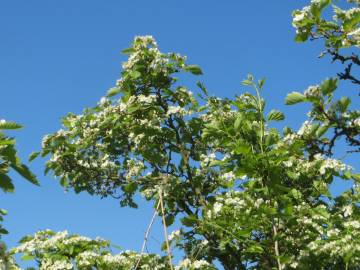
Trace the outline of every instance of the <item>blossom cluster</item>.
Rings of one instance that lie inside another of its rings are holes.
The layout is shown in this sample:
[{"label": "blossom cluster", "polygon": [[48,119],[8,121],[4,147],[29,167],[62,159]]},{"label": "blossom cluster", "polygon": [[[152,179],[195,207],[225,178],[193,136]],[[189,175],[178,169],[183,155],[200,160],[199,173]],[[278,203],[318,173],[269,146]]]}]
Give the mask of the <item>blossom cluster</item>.
[{"label": "blossom cluster", "polygon": [[[154,39],[150,36],[135,38],[128,61],[123,66],[122,78],[118,81],[116,87],[108,92],[121,93],[121,98],[113,99],[110,95],[102,98],[95,108],[87,109],[80,115],[70,114],[63,119],[63,128],[55,133],[44,137],[42,145],[42,156],[51,153],[51,157],[47,164],[47,168],[52,170],[65,186],[74,187],[76,191],[86,190],[91,193],[96,193],[105,196],[112,194],[112,190],[122,184],[146,178],[147,169],[151,164],[152,160],[158,160],[160,167],[165,164],[169,157],[165,149],[169,143],[168,136],[173,136],[174,128],[178,121],[177,119],[192,118],[197,105],[191,91],[184,87],[178,87],[165,93],[157,92],[159,88],[157,84],[161,73],[166,84],[160,88],[169,87],[175,82],[170,75],[185,68],[185,57],[173,54],[164,54],[160,52]],[[112,183],[106,186],[106,181],[110,181]],[[138,85],[147,84],[145,88]],[[137,79],[146,81],[139,83]]]},{"label": "blossom cluster", "polygon": [[[33,257],[39,264],[39,270],[70,270],[74,269],[85,270],[93,269],[104,270],[119,270],[117,269],[132,270],[137,266],[137,269],[150,270],[165,270],[169,269],[169,265],[167,261],[167,257],[160,257],[159,255],[144,253],[139,254],[133,251],[124,251],[118,254],[111,254],[109,242],[99,238],[93,240],[87,237],[76,235],[70,235],[67,231],[55,232],[47,230],[37,232],[34,236],[29,236],[23,239],[21,244],[11,250],[11,254],[24,254]],[[177,270],[213,270],[215,269],[211,264],[204,260],[196,260],[184,259],[174,268]],[[22,270],[14,264],[10,270]]]},{"label": "blossom cluster", "polygon": [[[327,21],[321,18],[321,13],[323,9],[330,5],[331,1],[329,0],[312,0],[310,4],[302,9],[293,12],[293,25],[296,29],[297,37],[299,41],[306,41],[310,36],[315,37],[325,37],[328,41],[327,46],[336,48],[353,46],[360,47],[360,40],[358,18],[360,10],[358,1],[349,0],[348,2],[357,5],[354,7],[344,10],[334,5],[333,8],[334,15],[332,21]],[[336,35],[333,33],[339,33]]]},{"label": "blossom cluster", "polygon": [[126,269],[130,270],[137,264],[139,264],[139,269],[150,270],[163,270],[168,269],[164,259],[157,255],[149,254],[141,254],[131,251],[126,251],[113,255],[110,251],[109,246],[109,242],[99,238],[93,240],[87,237],[76,235],[72,235],[65,231],[55,233],[50,230],[38,231],[34,236],[26,237],[19,246],[12,249],[10,254],[23,254],[31,256],[39,262],[39,270],[54,270],[77,269],[86,270],[95,268],[106,270]]},{"label": "blossom cluster", "polygon": [[204,260],[191,260],[187,258],[181,261],[178,266],[175,267],[175,270],[215,270],[216,268],[208,262]]}]

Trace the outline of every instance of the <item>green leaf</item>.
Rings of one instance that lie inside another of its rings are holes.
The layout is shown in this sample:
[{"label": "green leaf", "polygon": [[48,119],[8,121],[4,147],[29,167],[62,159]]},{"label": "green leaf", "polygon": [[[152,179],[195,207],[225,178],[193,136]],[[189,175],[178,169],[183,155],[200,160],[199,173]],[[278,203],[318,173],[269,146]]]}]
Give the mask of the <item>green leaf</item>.
[{"label": "green leaf", "polygon": [[270,146],[277,142],[279,138],[278,134],[272,133],[268,133],[270,134],[265,135],[265,144],[268,146]]},{"label": "green leaf", "polygon": [[312,209],[313,212],[322,216],[325,218],[329,218],[330,217],[330,213],[327,211],[328,210],[320,207],[315,207],[317,208]]},{"label": "green leaf", "polygon": [[22,126],[14,122],[10,122],[6,121],[7,122],[0,122],[0,129],[11,130],[15,129],[19,129],[23,127]]},{"label": "green leaf", "polygon": [[331,3],[331,0],[321,0],[317,1],[312,1],[311,7],[311,11],[313,15],[317,20],[318,21],[320,19],[321,13],[322,10]]},{"label": "green leaf", "polygon": [[203,74],[202,71],[199,66],[195,65],[188,65],[186,66],[185,66],[184,70],[187,71],[188,71],[195,75],[201,75]]},{"label": "green leaf", "polygon": [[0,228],[0,234],[8,234],[9,233],[6,229],[2,228]]},{"label": "green leaf", "polygon": [[273,187],[274,189],[279,191],[286,192],[288,192],[286,193],[293,191],[288,187],[284,186],[280,184],[274,184]]},{"label": "green leaf", "polygon": [[134,70],[132,72],[131,70],[130,76],[134,79],[136,79],[140,77],[141,75],[142,74],[138,71]]},{"label": "green leaf", "polygon": [[111,244],[111,247],[113,247],[119,250],[123,250],[125,249],[121,246],[116,244]]},{"label": "green leaf", "polygon": [[286,215],[291,216],[293,213],[293,205],[290,203],[288,203],[285,205],[284,212]]},{"label": "green leaf", "polygon": [[140,106],[136,104],[132,104],[132,105],[128,107],[127,112],[129,113],[133,113],[141,109],[141,108]]},{"label": "green leaf", "polygon": [[238,130],[242,121],[242,117],[239,117],[235,120],[234,125],[235,130]]},{"label": "green leaf", "polygon": [[1,140],[0,141],[0,145],[14,145],[15,144],[15,140],[11,139],[3,139]]},{"label": "green leaf", "polygon": [[23,237],[19,240],[20,245],[21,244],[25,243],[33,239],[34,237],[31,235],[27,235]]},{"label": "green leaf", "polygon": [[309,7],[312,9],[310,9],[312,14],[315,20],[316,18],[316,20],[320,19],[320,15],[321,15],[319,7],[318,8],[317,4],[313,3],[315,4],[313,4]]},{"label": "green leaf", "polygon": [[256,244],[249,246],[246,251],[250,253],[263,253],[264,251],[262,247]]},{"label": "green leaf", "polygon": [[246,79],[242,81],[241,84],[247,86],[252,85],[252,81],[250,81]]},{"label": "green leaf", "polygon": [[136,182],[132,182],[128,183],[128,184],[124,186],[124,191],[128,193],[134,193],[136,190],[138,186]]},{"label": "green leaf", "polygon": [[324,9],[325,7],[331,4],[331,0],[319,0],[321,1],[317,1],[319,2],[319,6],[320,10]]},{"label": "green leaf", "polygon": [[47,166],[46,165],[44,172],[45,177],[51,169],[51,167]]},{"label": "green leaf", "polygon": [[202,91],[206,96],[208,96],[208,92],[205,86],[199,81],[198,80],[197,85]]},{"label": "green leaf", "polygon": [[298,33],[297,33],[295,37],[295,41],[298,42],[303,42],[307,41],[310,35],[310,32],[308,31],[302,32],[302,31]]},{"label": "green leaf", "polygon": [[184,226],[191,227],[197,223],[197,217],[194,215],[190,215],[188,216],[187,216],[181,219],[181,222]]},{"label": "green leaf", "polygon": [[258,80],[258,84],[260,89],[262,89],[265,82],[265,78]]},{"label": "green leaf", "polygon": [[247,79],[243,80],[241,84],[244,85],[249,86],[247,85],[252,85],[253,83],[254,78],[252,74],[248,74]]},{"label": "green leaf", "polygon": [[32,152],[29,156],[28,160],[29,160],[30,163],[32,161],[40,155],[40,152]]},{"label": "green leaf", "polygon": [[250,229],[243,229],[241,230],[236,232],[236,235],[240,237],[247,237],[251,234],[252,230]]},{"label": "green leaf", "polygon": [[134,48],[130,47],[131,48],[127,48],[121,51],[123,54],[130,54],[134,52],[136,50]]},{"label": "green leaf", "polygon": [[322,82],[321,86],[320,84],[320,88],[321,92],[325,95],[328,95],[332,93],[337,88],[337,84],[338,82],[337,78],[331,78]]},{"label": "green leaf", "polygon": [[320,123],[314,123],[316,124],[312,124],[310,127],[309,132],[308,130],[308,135],[315,135],[320,126]]},{"label": "green leaf", "polygon": [[345,172],[344,170],[343,177],[346,179],[351,179],[352,175],[351,171],[347,170]]},{"label": "green leaf", "polygon": [[60,185],[65,188],[67,188],[69,184],[67,180],[67,177],[64,176],[60,178]]},{"label": "green leaf", "polygon": [[285,136],[292,133],[292,131],[290,127],[286,126],[283,128],[283,132],[284,136]]},{"label": "green leaf", "polygon": [[352,174],[351,177],[352,179],[358,182],[360,182],[360,174]]},{"label": "green leaf", "polygon": [[36,177],[29,169],[26,165],[22,164],[11,164],[11,168],[13,168],[13,169],[27,180],[32,183],[39,186],[39,183]]},{"label": "green leaf", "polygon": [[291,105],[302,102],[306,101],[306,97],[301,93],[297,92],[291,92],[286,96],[285,103],[287,105]]},{"label": "green leaf", "polygon": [[116,95],[120,93],[121,91],[121,89],[117,87],[112,87],[114,88],[109,89],[107,93],[107,97],[111,97]]},{"label": "green leaf", "polygon": [[349,106],[351,102],[350,98],[346,97],[342,97],[338,102],[338,106],[340,111],[343,112],[345,112]]},{"label": "green leaf", "polygon": [[300,200],[302,196],[303,195],[299,192],[301,191],[299,191],[294,188],[290,191],[290,195],[292,195],[294,199],[295,198],[296,200]]},{"label": "green leaf", "polygon": [[23,256],[22,255],[21,260],[28,261],[26,260],[31,260],[35,259],[35,256],[28,254],[27,254]]},{"label": "green leaf", "polygon": [[324,181],[320,180],[321,181],[314,181],[313,185],[317,192],[318,192],[323,195],[327,196],[331,196],[330,192],[329,194],[328,186]]},{"label": "green leaf", "polygon": [[12,163],[16,163],[18,158],[17,159],[17,154],[15,149],[13,145],[9,145],[4,149],[2,149],[1,154],[3,159],[11,162]]},{"label": "green leaf", "polygon": [[319,127],[316,132],[316,136],[319,138],[326,133],[326,132],[329,128],[329,127],[328,125],[324,125],[320,127]]},{"label": "green leaf", "polygon": [[353,29],[356,25],[360,23],[360,10],[354,10],[354,12],[350,15],[352,16],[346,17],[346,18],[343,22],[343,27],[345,31],[349,31],[353,30]]},{"label": "green leaf", "polygon": [[271,110],[267,116],[268,121],[280,121],[285,119],[285,117],[283,113],[277,110]]},{"label": "green leaf", "polygon": [[247,144],[242,142],[238,142],[236,145],[236,146],[234,150],[236,154],[243,154],[245,155],[251,153],[251,150],[252,152],[251,146],[247,145]]},{"label": "green leaf", "polygon": [[13,192],[14,190],[14,186],[11,179],[8,175],[4,174],[0,174],[0,188],[5,192]]},{"label": "green leaf", "polygon": [[174,223],[175,217],[174,215],[167,215],[165,218],[165,222],[167,226],[170,226]]}]

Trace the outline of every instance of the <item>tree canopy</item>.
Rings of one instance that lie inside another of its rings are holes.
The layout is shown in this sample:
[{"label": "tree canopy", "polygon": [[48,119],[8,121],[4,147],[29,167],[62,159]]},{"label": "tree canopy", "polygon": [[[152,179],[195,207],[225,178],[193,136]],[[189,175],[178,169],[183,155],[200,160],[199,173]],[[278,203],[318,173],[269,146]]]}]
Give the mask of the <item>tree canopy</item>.
[{"label": "tree canopy", "polygon": [[[116,85],[93,108],[86,108],[81,115],[70,113],[63,118],[61,130],[43,137],[41,152],[32,154],[31,160],[38,156],[49,157],[45,171],[53,174],[64,188],[117,199],[123,207],[137,207],[136,195],[140,194],[153,204],[154,214],[162,218],[166,238],[163,245],[164,255],[127,251],[113,255],[108,241],[46,230],[23,238],[18,247],[10,250],[10,255],[21,253],[24,259],[35,260],[40,269],[204,269],[224,269],[228,270],[261,269],[360,269],[360,174],[333,154],[337,144],[341,144],[346,154],[356,155],[360,150],[360,113],[356,99],[351,106],[353,89],[340,89],[341,81],[347,81],[357,92],[360,83],[354,71],[360,64],[356,51],[360,44],[360,1],[347,1],[342,8],[331,4],[330,0],[313,0],[309,5],[293,12],[293,25],[296,29],[296,41],[300,42],[320,40],[325,42],[322,55],[344,64],[344,70],[301,92],[290,92],[285,99],[285,104],[309,103],[311,108],[299,131],[287,126],[282,130],[272,127],[274,121],[284,121],[286,114],[276,109],[268,109],[262,95],[266,88],[266,81],[249,75],[242,83],[244,92],[232,98],[221,98],[212,96],[201,81],[192,87],[183,85],[180,79],[182,73],[196,76],[203,74],[199,66],[188,63],[186,57],[178,54],[161,52],[154,38],[150,36],[136,36],[131,46],[123,51],[128,57]],[[9,166],[31,181],[37,183],[31,173],[15,159],[8,159],[4,156],[6,168],[0,176],[3,190],[10,192],[13,188],[6,175]],[[338,195],[333,195],[330,189],[334,181],[351,181],[352,187]],[[173,264],[173,250],[180,250],[185,258],[177,265]],[[2,149],[12,149],[13,141],[4,136]],[[169,235],[167,230],[172,225],[180,227]],[[325,12],[333,12],[334,16],[329,19]],[[18,269],[14,262],[13,269]]]}]

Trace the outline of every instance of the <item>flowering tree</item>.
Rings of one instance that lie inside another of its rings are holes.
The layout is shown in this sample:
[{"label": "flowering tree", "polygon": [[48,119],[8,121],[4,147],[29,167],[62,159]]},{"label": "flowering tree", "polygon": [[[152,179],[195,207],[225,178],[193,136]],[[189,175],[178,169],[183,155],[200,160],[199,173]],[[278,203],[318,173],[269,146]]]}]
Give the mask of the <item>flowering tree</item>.
[{"label": "flowering tree", "polygon": [[[360,177],[353,168],[334,158],[333,151],[338,140],[344,139],[349,153],[359,152],[360,130],[360,111],[350,107],[351,99],[347,95],[335,101],[339,80],[348,80],[355,86],[360,83],[351,70],[360,63],[357,54],[343,55],[341,49],[346,48],[345,53],[360,45],[359,30],[360,14],[359,1],[348,1],[353,7],[347,10],[333,7],[336,16],[331,20],[325,20],[322,11],[330,6],[331,0],[312,0],[309,6],[294,12],[293,24],[296,29],[296,41],[325,39],[325,54],[347,65],[337,78],[326,79],[319,85],[309,87],[304,93],[292,92],[285,98],[288,105],[304,102],[311,103],[311,109],[305,122],[297,132],[286,126],[282,132],[270,127],[272,122],[284,120],[285,114],[275,109],[268,111],[261,93],[265,91],[264,80],[255,80],[250,74],[242,83],[251,90],[231,99],[222,99],[210,96],[202,83],[198,82],[196,96],[174,76],[180,73],[203,74],[198,66],[187,64],[186,58],[177,54],[160,52],[154,39],[150,36],[136,37],[131,47],[123,51],[130,56],[117,83],[95,107],[86,109],[81,115],[69,114],[63,118],[63,127],[59,132],[45,136],[40,154],[51,158],[46,165],[46,172],[51,171],[65,188],[101,196],[111,196],[119,200],[122,206],[138,207],[133,197],[137,192],[153,203],[155,213],[162,217],[166,239],[164,246],[167,257],[141,253],[125,252],[118,255],[111,255],[108,242],[48,231],[43,231],[25,239],[12,253],[24,253],[26,257],[38,261],[40,269],[216,269],[220,266],[226,270],[245,269],[360,269],[360,185]],[[353,187],[335,197],[329,189],[333,181],[352,181]],[[175,248],[182,250],[186,258],[177,266],[173,266],[171,250]],[[181,224],[180,229],[167,236],[167,227],[173,224]]]}]

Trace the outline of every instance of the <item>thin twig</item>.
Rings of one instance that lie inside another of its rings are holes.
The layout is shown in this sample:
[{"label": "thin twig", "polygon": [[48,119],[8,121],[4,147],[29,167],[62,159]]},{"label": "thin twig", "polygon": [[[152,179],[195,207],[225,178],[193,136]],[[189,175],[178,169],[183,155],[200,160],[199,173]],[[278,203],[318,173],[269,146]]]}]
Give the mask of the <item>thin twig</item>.
[{"label": "thin twig", "polygon": [[172,256],[170,246],[168,239],[168,235],[166,223],[165,218],[165,214],[163,202],[162,191],[161,189],[159,192],[159,198],[162,214],[162,218],[164,231],[164,235],[166,244],[169,261],[170,267],[171,270],[173,270],[172,260]]},{"label": "thin twig", "polygon": [[[275,252],[277,259],[278,269],[281,270],[282,270],[282,265],[279,257],[280,255],[279,250],[278,241],[279,240],[275,239],[274,248],[275,248]],[[274,223],[273,228],[274,238],[278,237],[277,236],[277,229],[275,224]]]},{"label": "thin twig", "polygon": [[[154,212],[148,227],[147,228],[144,238],[144,239],[140,255],[142,255],[143,254],[146,247],[146,243],[147,243],[150,231],[153,224],[159,208],[160,206],[160,201],[159,201]],[[139,265],[141,260],[141,256],[140,256],[135,266],[134,270],[136,270],[137,269]]]}]

